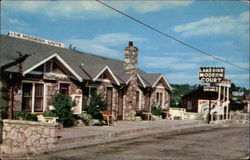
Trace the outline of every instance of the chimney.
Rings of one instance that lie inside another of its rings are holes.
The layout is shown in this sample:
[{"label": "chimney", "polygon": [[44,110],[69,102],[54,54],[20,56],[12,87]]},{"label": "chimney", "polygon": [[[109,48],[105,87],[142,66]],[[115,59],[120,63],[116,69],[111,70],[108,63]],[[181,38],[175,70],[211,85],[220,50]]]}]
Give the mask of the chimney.
[{"label": "chimney", "polygon": [[138,60],[138,48],[137,48],[133,46],[133,42],[131,41],[129,41],[128,45],[129,46],[125,48],[124,61],[124,74],[132,74],[136,73],[137,64]]}]

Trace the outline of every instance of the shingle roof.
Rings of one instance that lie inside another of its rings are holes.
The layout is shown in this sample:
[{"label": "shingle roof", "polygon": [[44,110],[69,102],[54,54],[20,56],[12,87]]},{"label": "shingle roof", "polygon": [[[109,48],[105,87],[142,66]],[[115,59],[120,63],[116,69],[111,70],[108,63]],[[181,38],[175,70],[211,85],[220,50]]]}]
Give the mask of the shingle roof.
[{"label": "shingle roof", "polygon": [[[109,58],[104,57],[82,52],[72,50],[65,48],[57,47],[22,39],[18,38],[11,37],[1,34],[0,61],[0,67],[6,66],[6,65],[16,61],[19,57],[18,51],[24,55],[26,54],[30,55],[23,63],[23,70],[26,70],[42,60],[56,53],[80,76],[84,79],[88,80],[94,77],[107,65],[118,79],[124,83],[128,80],[130,76],[123,74],[124,62],[120,60]],[[137,72],[143,80],[146,86],[152,86],[155,82],[162,74],[149,74],[137,68]],[[18,72],[18,64],[7,68],[5,71]]]}]

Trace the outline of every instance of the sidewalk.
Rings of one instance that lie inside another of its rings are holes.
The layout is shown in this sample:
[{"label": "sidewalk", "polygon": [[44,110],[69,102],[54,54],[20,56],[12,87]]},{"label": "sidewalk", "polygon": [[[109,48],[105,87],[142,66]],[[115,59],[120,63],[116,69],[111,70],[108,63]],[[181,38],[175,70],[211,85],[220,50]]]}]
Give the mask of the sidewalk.
[{"label": "sidewalk", "polygon": [[142,121],[138,122],[132,121],[118,121],[115,126],[84,126],[69,128],[65,128],[61,129],[59,134],[60,138],[57,146],[52,151],[57,151],[67,149],[71,149],[81,147],[85,147],[93,145],[101,145],[107,143],[125,140],[151,135],[167,132],[175,131],[183,129],[190,128],[201,127],[207,125],[203,121],[193,120],[159,120],[155,121]]}]

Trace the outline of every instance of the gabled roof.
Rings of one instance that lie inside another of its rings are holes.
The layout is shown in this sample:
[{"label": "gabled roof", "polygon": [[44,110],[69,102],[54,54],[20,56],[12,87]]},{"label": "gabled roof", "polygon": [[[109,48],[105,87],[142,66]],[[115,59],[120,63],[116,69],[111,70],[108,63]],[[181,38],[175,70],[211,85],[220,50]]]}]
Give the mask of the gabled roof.
[{"label": "gabled roof", "polygon": [[[22,39],[13,37],[6,36],[1,34],[0,61],[0,68],[14,62],[20,57],[18,53],[22,53],[24,55],[30,55],[23,63],[23,69],[24,73],[28,72],[32,67],[45,59],[52,57],[56,54],[57,58],[59,58],[64,65],[80,80],[79,76],[83,80],[93,80],[105,68],[112,76],[117,84],[124,83],[128,81],[131,76],[123,74],[124,68],[124,62],[120,60],[109,58],[104,57],[82,52],[72,50],[65,48],[57,47]],[[138,76],[140,80],[144,87],[153,86],[162,74],[149,74],[139,69],[137,69]],[[5,71],[14,72],[19,72],[19,64],[14,64],[16,65],[6,67]],[[165,89],[172,89],[168,83],[165,78],[164,78],[169,87]]]}]

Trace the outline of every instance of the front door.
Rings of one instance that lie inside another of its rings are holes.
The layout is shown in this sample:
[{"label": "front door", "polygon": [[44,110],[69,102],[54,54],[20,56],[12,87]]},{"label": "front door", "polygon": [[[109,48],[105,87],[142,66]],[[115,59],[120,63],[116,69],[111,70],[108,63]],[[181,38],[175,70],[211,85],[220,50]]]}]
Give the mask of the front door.
[{"label": "front door", "polygon": [[107,95],[106,99],[107,103],[107,109],[111,114],[112,110],[112,92],[113,94],[112,89],[114,88],[110,87],[107,87],[107,94],[105,95]]},{"label": "front door", "polygon": [[117,120],[122,120],[123,116],[123,95],[122,91],[119,91],[118,94],[118,111]]},{"label": "front door", "polygon": [[150,110],[150,92],[147,92],[145,95],[145,110],[149,112]]}]

